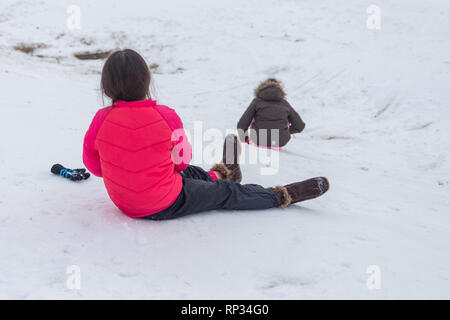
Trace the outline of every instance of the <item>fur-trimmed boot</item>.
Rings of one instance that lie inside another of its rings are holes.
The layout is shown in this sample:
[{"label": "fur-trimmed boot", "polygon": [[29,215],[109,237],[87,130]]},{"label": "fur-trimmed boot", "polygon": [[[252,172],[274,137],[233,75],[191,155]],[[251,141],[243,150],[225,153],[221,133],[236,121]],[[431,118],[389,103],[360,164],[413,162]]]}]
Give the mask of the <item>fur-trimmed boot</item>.
[{"label": "fur-trimmed boot", "polygon": [[293,183],[285,186],[278,186],[269,188],[276,192],[280,199],[281,199],[281,203],[280,207],[285,207],[291,204],[315,198],[320,196],[329,190],[329,183],[327,178],[323,177],[316,177],[300,182]]},{"label": "fur-trimmed boot", "polygon": [[217,164],[213,166],[210,170],[219,172],[224,180],[231,180],[240,183],[242,180],[242,172],[240,168],[239,162],[239,158],[241,153],[241,146],[237,136],[234,134],[228,134],[225,138],[223,149],[223,156],[222,163]]}]

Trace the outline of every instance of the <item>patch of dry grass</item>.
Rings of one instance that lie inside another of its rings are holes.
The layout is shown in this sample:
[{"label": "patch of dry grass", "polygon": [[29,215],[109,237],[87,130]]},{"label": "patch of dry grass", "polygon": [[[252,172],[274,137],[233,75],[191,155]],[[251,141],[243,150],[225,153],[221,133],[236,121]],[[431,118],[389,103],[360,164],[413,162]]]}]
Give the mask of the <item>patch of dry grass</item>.
[{"label": "patch of dry grass", "polygon": [[103,59],[107,58],[112,51],[110,50],[108,51],[103,51],[89,52],[75,53],[74,55],[77,59],[82,60],[96,60]]},{"label": "patch of dry grass", "polygon": [[49,46],[43,43],[19,43],[13,47],[14,49],[15,50],[28,54],[32,55],[37,49],[48,48]]}]

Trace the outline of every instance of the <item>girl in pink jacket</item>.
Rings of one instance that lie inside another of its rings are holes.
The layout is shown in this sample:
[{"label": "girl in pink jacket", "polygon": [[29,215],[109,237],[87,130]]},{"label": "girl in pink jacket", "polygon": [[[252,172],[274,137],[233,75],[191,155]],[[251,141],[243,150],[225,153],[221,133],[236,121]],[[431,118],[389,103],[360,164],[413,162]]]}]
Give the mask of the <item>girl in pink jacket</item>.
[{"label": "girl in pink jacket", "polygon": [[284,207],[290,204],[320,196],[329,189],[327,178],[319,177],[288,185],[267,188],[254,184],[240,184],[242,176],[239,164],[240,146],[236,135],[229,135],[225,138],[223,161],[215,166],[208,172],[198,167],[189,165],[192,149],[184,131],[182,122],[174,110],[151,99],[149,91],[151,76],[147,63],[137,52],[128,49],[112,53],[105,63],[102,71],[101,84],[103,93],[112,100],[112,105],[98,110],[84,138],[83,159],[85,165],[95,176],[102,177],[108,194],[117,207],[131,218],[147,218],[156,220],[174,218],[197,212],[218,209],[262,209],[276,207]]}]

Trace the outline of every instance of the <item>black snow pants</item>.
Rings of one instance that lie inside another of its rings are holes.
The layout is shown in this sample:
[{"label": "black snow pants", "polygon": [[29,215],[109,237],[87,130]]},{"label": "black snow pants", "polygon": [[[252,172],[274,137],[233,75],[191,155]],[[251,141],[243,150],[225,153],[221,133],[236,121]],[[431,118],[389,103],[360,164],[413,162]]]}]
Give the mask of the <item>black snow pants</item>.
[{"label": "black snow pants", "polygon": [[185,170],[181,172],[183,184],[182,190],[173,204],[167,208],[157,213],[142,217],[146,219],[160,220],[177,218],[183,216],[204,211],[219,209],[241,210],[258,209],[264,209],[276,207],[281,204],[281,200],[273,190],[268,189],[256,184],[242,184],[227,180],[220,180],[214,181],[206,171],[198,167],[190,165]]}]

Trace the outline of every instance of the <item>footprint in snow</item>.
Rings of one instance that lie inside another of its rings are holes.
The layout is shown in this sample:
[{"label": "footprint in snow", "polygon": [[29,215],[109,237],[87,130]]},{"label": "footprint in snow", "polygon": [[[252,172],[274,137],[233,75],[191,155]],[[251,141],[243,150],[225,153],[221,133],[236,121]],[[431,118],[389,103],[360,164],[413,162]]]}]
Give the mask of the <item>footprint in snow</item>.
[{"label": "footprint in snow", "polygon": [[278,278],[268,282],[267,284],[262,287],[262,289],[268,290],[280,287],[287,286],[306,286],[311,285],[315,283],[315,281],[311,279],[305,279],[294,277],[278,277]]}]

